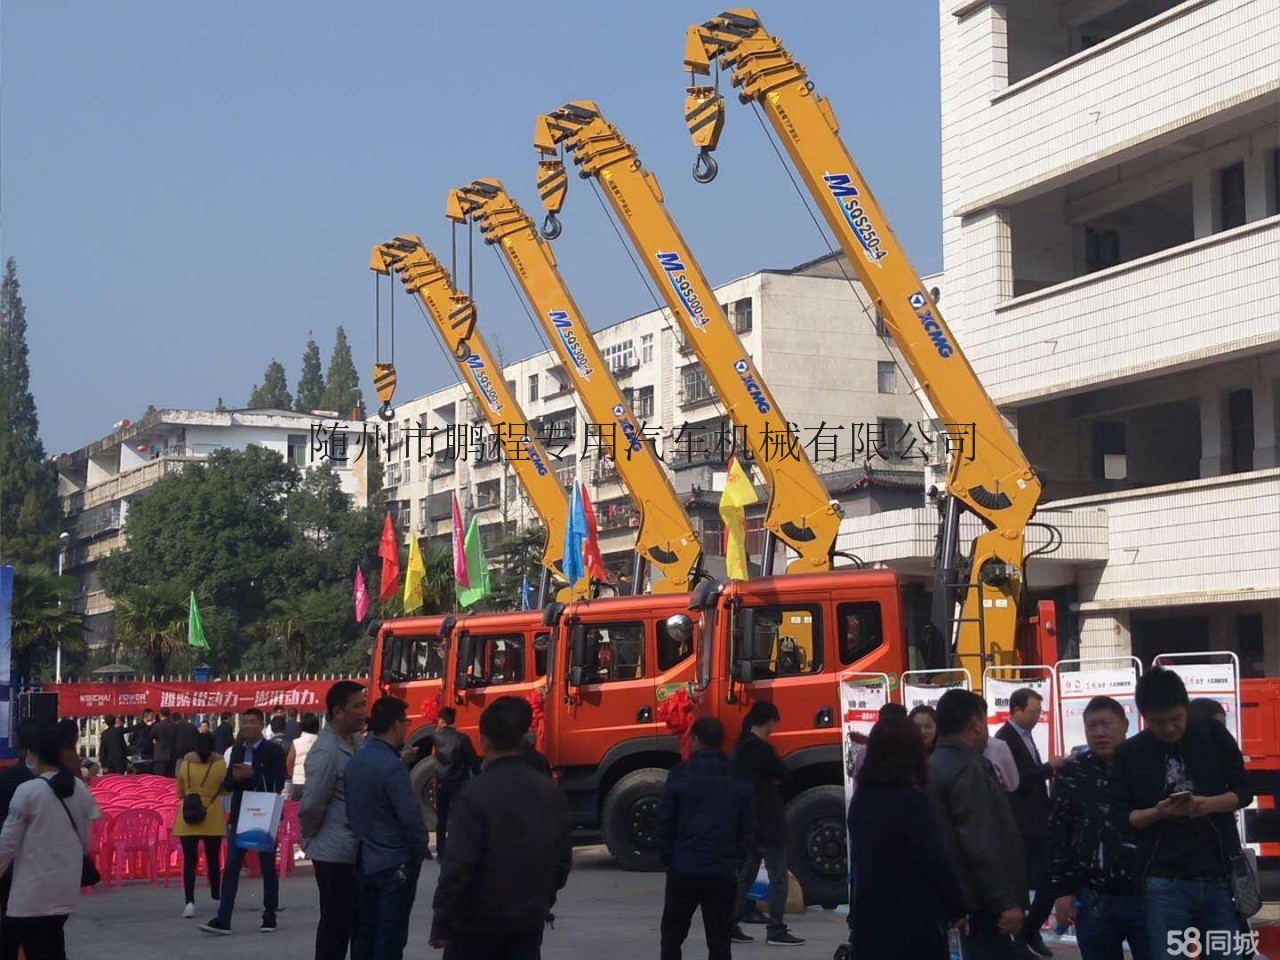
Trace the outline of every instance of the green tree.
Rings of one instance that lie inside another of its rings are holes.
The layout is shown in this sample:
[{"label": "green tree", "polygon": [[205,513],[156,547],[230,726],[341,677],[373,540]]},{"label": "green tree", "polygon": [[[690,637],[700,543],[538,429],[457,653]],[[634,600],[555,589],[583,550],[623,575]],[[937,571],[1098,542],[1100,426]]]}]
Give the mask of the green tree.
[{"label": "green tree", "polygon": [[265,370],[263,384],[254,386],[246,406],[252,409],[267,409],[292,410],[293,400],[288,390],[286,374],[283,366],[273,358]]},{"label": "green tree", "polygon": [[11,614],[11,647],[14,671],[25,680],[32,680],[38,668],[47,668],[53,661],[57,645],[61,642],[64,652],[77,652],[83,649],[84,618],[82,614],[71,609],[68,603],[77,586],[75,579],[69,576],[59,577],[44,566],[22,564],[15,566]]},{"label": "green tree", "polygon": [[313,337],[309,334],[302,361],[302,371],[295,390],[296,412],[305,413],[313,409],[323,409],[325,386],[322,368],[320,351]]},{"label": "green tree", "polygon": [[292,593],[272,601],[269,610],[269,624],[274,635],[278,638],[290,668],[294,671],[302,671],[309,666],[309,653],[319,634],[332,631],[332,627],[349,614],[350,602],[337,587],[310,590],[304,593]]},{"label": "green tree", "polygon": [[533,600],[536,604],[538,586],[542,571],[541,559],[545,538],[545,531],[540,527],[528,526],[501,542],[491,551],[485,550],[491,565],[492,594],[483,602],[483,609],[493,611],[520,610],[523,580],[526,575],[529,579]]},{"label": "green tree", "polygon": [[114,625],[117,638],[125,648],[146,658],[147,665],[155,676],[163,676],[171,658],[187,645],[188,593],[179,583],[169,582],[151,586],[134,586],[117,598],[114,614]]},{"label": "green tree", "polygon": [[6,263],[0,287],[0,550],[7,562],[31,564],[48,563],[56,550],[58,525],[61,512],[58,499],[56,469],[46,460],[44,447],[39,438],[39,425],[34,399],[31,393],[25,305],[21,296],[14,258],[10,257]]},{"label": "green tree", "polygon": [[345,418],[355,409],[363,409],[363,400],[359,376],[356,370],[345,330],[342,326],[338,326],[334,345],[325,378],[325,387],[320,406],[324,409],[335,411]]}]

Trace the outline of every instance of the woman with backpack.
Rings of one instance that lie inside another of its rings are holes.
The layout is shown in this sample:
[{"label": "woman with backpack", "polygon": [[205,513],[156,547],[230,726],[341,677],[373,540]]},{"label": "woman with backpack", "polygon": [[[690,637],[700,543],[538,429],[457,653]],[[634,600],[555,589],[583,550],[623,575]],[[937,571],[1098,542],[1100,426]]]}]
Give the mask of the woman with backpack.
[{"label": "woman with backpack", "polygon": [[220,848],[226,829],[222,804],[217,802],[222,793],[226,769],[225,761],[216,753],[213,734],[201,733],[197,735],[195,750],[185,755],[179,764],[175,780],[177,795],[183,800],[172,833],[180,839],[183,853],[183,875],[185,899],[184,918],[195,918],[194,892],[200,840],[203,840],[212,900],[218,901],[220,885]]}]

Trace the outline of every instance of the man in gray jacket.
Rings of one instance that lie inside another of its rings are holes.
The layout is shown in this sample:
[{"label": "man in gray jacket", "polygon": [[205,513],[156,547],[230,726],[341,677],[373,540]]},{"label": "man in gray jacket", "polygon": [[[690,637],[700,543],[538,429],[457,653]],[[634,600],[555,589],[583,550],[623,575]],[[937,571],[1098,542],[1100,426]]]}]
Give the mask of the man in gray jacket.
[{"label": "man in gray jacket", "polygon": [[360,745],[360,731],[365,724],[366,699],[364,686],[345,679],[334,684],[326,695],[327,724],[317,737],[305,760],[305,783],[298,813],[304,851],[312,862],[319,893],[320,920],[317,926],[315,960],[345,960],[354,925],[358,900],[355,867],[358,845],[347,821],[344,774],[346,766]]},{"label": "man in gray jacket", "polygon": [[938,741],[930,761],[926,791],[932,803],[943,846],[960,881],[968,910],[965,956],[974,960],[1013,960],[1016,956],[1013,935],[1021,931],[1027,891],[1022,843],[1005,789],[1000,785],[990,762],[983,755],[989,736],[985,700],[970,691],[955,689],[944,694],[937,706]]}]

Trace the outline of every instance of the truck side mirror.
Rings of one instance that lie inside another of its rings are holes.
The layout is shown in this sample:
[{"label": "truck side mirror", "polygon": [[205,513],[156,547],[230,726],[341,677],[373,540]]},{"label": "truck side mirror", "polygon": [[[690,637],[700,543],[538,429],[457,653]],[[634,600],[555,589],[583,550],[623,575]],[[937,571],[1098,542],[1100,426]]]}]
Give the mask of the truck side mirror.
[{"label": "truck side mirror", "polygon": [[753,666],[752,661],[748,659],[735,661],[731,672],[733,679],[737,682],[743,684],[750,684],[753,680]]},{"label": "truck side mirror", "polygon": [[460,690],[469,687],[467,672],[474,660],[475,641],[472,635],[464,631],[457,639],[457,657],[456,666],[457,686]]},{"label": "truck side mirror", "polygon": [[587,660],[587,641],[586,628],[584,624],[579,623],[573,627],[572,640],[572,652],[571,667],[583,667]]},{"label": "truck side mirror", "polygon": [[578,664],[569,669],[568,686],[572,688],[583,687],[586,683],[586,667]]}]

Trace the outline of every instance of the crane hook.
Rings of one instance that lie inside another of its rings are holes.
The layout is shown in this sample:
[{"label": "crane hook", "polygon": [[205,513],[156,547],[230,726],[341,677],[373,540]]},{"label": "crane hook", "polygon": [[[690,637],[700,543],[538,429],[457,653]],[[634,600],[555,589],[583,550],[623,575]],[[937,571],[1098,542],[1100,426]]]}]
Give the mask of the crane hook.
[{"label": "crane hook", "polygon": [[693,168],[693,179],[700,184],[706,184],[712,182],[718,174],[718,164],[708,150],[704,149],[699,152]]},{"label": "crane hook", "polygon": [[557,216],[553,213],[548,213],[541,227],[541,233],[544,238],[548,240],[554,240],[559,237],[562,231],[562,226]]},{"label": "crane hook", "polygon": [[378,412],[379,417],[383,420],[389,422],[395,419],[395,412],[389,400],[381,405]]}]

